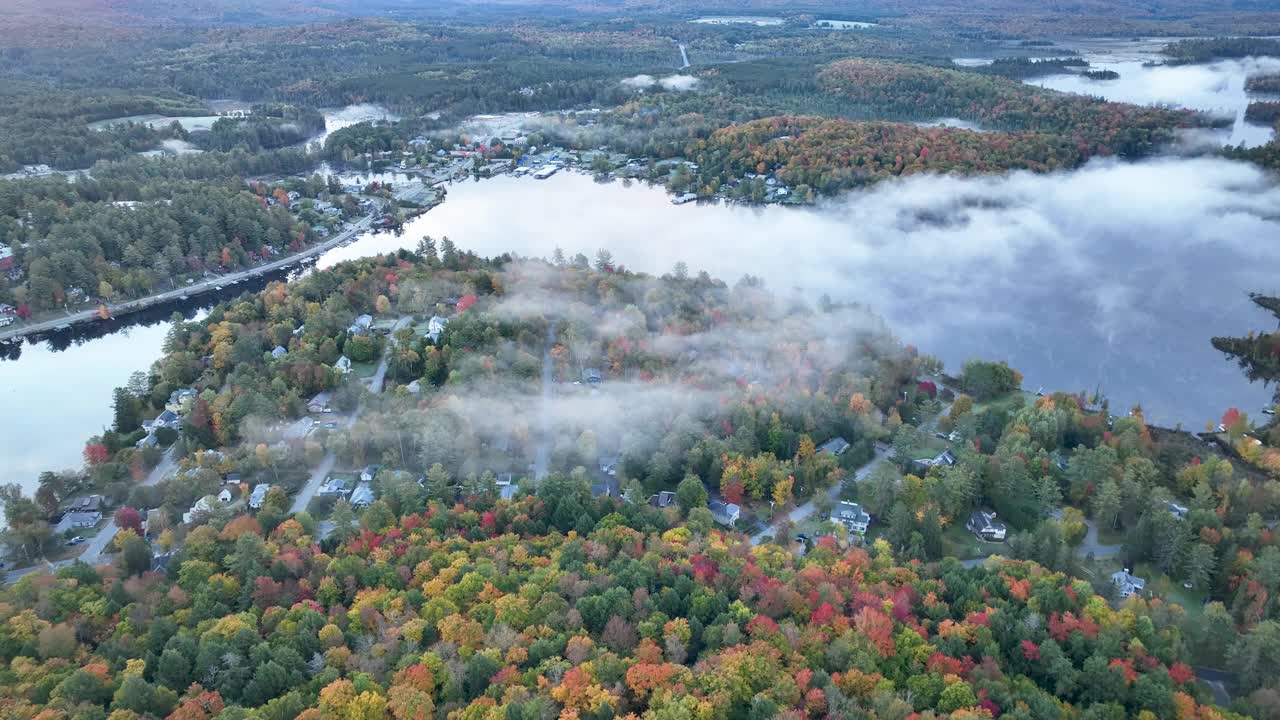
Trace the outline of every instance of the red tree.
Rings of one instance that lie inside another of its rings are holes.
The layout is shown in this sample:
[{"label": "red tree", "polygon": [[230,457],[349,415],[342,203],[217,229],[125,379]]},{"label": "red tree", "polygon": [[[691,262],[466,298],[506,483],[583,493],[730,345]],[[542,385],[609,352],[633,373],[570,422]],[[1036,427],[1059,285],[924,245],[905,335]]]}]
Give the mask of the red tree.
[{"label": "red tree", "polygon": [[139,511],[131,507],[125,506],[116,511],[114,518],[117,526],[123,530],[132,530],[141,535],[142,529],[142,517]]},{"label": "red tree", "polygon": [[84,460],[91,466],[97,466],[109,460],[110,454],[107,448],[103,443],[91,443],[86,444],[83,452]]}]

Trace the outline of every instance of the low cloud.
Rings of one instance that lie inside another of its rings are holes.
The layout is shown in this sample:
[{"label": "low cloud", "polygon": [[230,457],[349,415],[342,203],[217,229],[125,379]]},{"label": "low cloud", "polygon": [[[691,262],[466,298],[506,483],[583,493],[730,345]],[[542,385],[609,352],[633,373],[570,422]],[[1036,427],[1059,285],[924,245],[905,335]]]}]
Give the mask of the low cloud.
[{"label": "low cloud", "polygon": [[[943,358],[952,370],[974,357],[1005,358],[1025,372],[1030,389],[1104,390],[1118,407],[1140,401],[1154,420],[1197,427],[1229,406],[1256,407],[1269,393],[1251,384],[1208,343],[1212,336],[1243,333],[1267,321],[1245,297],[1249,290],[1275,291],[1280,258],[1269,238],[1280,237],[1280,192],[1271,176],[1248,164],[1205,158],[1156,160],[1140,163],[1098,160],[1075,172],[971,178],[920,176],[889,182],[806,209],[673,206],[662,191],[593,184],[588,177],[569,175],[542,184],[501,180],[452,191],[449,201],[419,221],[425,233],[453,236],[462,246],[487,254],[507,251],[546,257],[559,245],[569,254],[609,248],[617,262],[638,270],[663,274],[679,260],[731,282],[746,273],[762,277],[776,294],[864,302],[885,317],[897,336]],[[540,218],[514,229],[506,222],[478,223],[474,219],[493,207],[504,207],[508,216]]]},{"label": "low cloud", "polygon": [[622,85],[634,90],[643,90],[658,86],[665,90],[681,92],[695,90],[699,83],[699,79],[689,75],[673,75],[660,78],[645,74],[641,74],[621,80]]}]

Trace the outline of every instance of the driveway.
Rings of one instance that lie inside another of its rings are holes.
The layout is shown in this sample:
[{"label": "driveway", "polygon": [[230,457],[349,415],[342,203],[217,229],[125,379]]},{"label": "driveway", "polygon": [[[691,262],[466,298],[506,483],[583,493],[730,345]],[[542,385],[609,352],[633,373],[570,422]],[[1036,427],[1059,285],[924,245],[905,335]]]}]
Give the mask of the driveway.
[{"label": "driveway", "polygon": [[[883,462],[892,454],[892,448],[883,450],[877,449],[872,460],[860,468],[851,476],[846,478],[826,491],[828,496],[833,502],[838,501],[844,483],[849,482],[859,483],[864,480]],[[804,520],[814,513],[816,509],[814,502],[810,501],[796,507],[784,516],[788,520],[794,525]],[[764,538],[776,534],[774,525],[779,520],[775,520],[773,524],[768,525],[758,533],[751,537],[751,544],[757,545],[763,542]],[[940,417],[950,412],[951,403],[942,409],[938,415],[920,426],[921,431],[932,434]]]}]

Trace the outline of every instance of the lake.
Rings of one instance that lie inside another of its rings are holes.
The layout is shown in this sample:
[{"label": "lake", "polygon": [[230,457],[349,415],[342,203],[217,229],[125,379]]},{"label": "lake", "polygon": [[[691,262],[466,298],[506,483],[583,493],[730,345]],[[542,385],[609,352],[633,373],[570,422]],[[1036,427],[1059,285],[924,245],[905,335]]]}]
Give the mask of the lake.
[{"label": "lake", "polygon": [[661,189],[598,183],[581,174],[560,173],[546,181],[509,177],[451,185],[447,202],[409,223],[402,234],[372,233],[319,259],[321,267],[364,255],[415,247],[422,236],[445,237],[484,256],[507,252],[547,258],[557,245],[569,254],[607,248],[625,267],[655,273],[668,272],[678,260],[731,282],[747,273],[763,277],[774,291],[865,302],[877,308],[903,340],[941,357],[952,371],[974,357],[1007,359],[1025,374],[1027,389],[1104,391],[1118,408],[1141,402],[1151,421],[1199,429],[1233,405],[1257,415],[1271,392],[1248,381],[1208,343],[1213,335],[1241,334],[1274,322],[1246,299],[1250,290],[1274,290],[1280,256],[1258,239],[1280,236],[1280,189],[1252,166],[1224,161],[1163,159],[1135,165],[1101,160],[1073,173],[973,179],[923,176],[807,209],[729,205],[674,205]]},{"label": "lake", "polygon": [[[870,303],[903,339],[941,358],[953,372],[971,357],[1004,358],[1025,374],[1027,389],[1104,391],[1118,410],[1140,401],[1150,421],[1199,429],[1233,405],[1256,415],[1271,395],[1262,385],[1252,385],[1208,343],[1212,336],[1272,327],[1273,319],[1253,307],[1245,294],[1252,290],[1274,291],[1280,256],[1260,239],[1280,237],[1280,189],[1253,166],[1221,160],[1168,158],[1137,164],[1096,161],[1078,171],[1040,176],[1023,173],[993,178],[916,177],[807,208],[691,204],[675,206],[663,190],[639,184],[598,183],[586,175],[562,172],[545,181],[508,177],[452,184],[446,202],[409,223],[402,234],[369,233],[318,258],[317,266],[418,245],[421,236],[451,237],[459,246],[486,255],[508,252],[548,258],[557,246],[569,254],[607,249],[626,267],[653,273],[668,272],[679,260],[732,282],[747,273],[761,277],[776,292]],[[20,359],[0,361],[0,388],[7,410],[0,424],[1,482],[17,482],[32,491],[39,471],[79,466],[84,441],[111,422],[111,391],[158,358],[168,322],[158,322],[55,351],[45,343],[24,346]]]},{"label": "lake", "polygon": [[1092,80],[1080,74],[1069,73],[1029,79],[1028,83],[1056,90],[1103,97],[1108,100],[1146,105],[1167,105],[1185,107],[1232,119],[1228,128],[1196,132],[1188,139],[1198,142],[1253,146],[1268,143],[1274,134],[1271,127],[1246,122],[1243,116],[1251,97],[1244,89],[1246,79],[1254,74],[1280,73],[1280,59],[1269,57],[1250,58],[1189,65],[1162,65],[1167,58],[1158,52],[1168,40],[1130,41],[1098,41],[1071,44],[1090,64],[1090,70],[1113,70],[1121,76],[1114,80]]}]

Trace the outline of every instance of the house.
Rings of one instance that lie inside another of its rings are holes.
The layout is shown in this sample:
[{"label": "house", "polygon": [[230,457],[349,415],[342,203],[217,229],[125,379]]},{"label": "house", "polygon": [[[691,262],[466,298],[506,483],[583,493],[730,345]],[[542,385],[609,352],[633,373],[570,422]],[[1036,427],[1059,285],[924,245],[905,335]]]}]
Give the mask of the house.
[{"label": "house", "polygon": [[318,491],[319,496],[324,497],[342,497],[346,495],[349,489],[345,479],[336,477],[330,477],[321,486]]},{"label": "house", "polygon": [[843,437],[837,436],[827,441],[817,448],[819,454],[825,453],[834,456],[840,456],[849,449],[850,445]]},{"label": "house", "polygon": [[1131,575],[1128,567],[1112,574],[1111,579],[1117,590],[1120,598],[1127,598],[1133,595],[1139,594],[1145,589],[1145,579]]},{"label": "house", "polygon": [[308,402],[307,409],[309,413],[322,413],[331,411],[330,405],[331,397],[331,392],[324,391],[317,394]]},{"label": "house", "polygon": [[611,477],[616,477],[619,460],[616,456],[600,456],[599,463],[600,472]]},{"label": "house", "polygon": [[404,387],[409,394],[417,395],[421,393],[421,386],[420,381],[415,379]]},{"label": "house", "polygon": [[983,540],[995,542],[1004,541],[1008,530],[1004,524],[996,520],[996,514],[992,512],[979,510],[971,513],[965,526],[978,537]]},{"label": "house", "polygon": [[214,496],[203,496],[197,500],[187,512],[183,513],[183,523],[189,525],[201,519],[209,514],[213,511],[214,505],[211,499]]},{"label": "house", "polygon": [[1179,519],[1185,519],[1189,511],[1188,507],[1171,502],[1167,502],[1166,507],[1170,514]]},{"label": "house", "polygon": [[428,322],[428,329],[427,336],[434,343],[438,343],[441,335],[448,323],[448,319],[438,315],[433,315]]},{"label": "house", "polygon": [[143,428],[150,433],[162,428],[177,429],[181,427],[181,419],[173,410],[166,409],[154,419],[143,423]]},{"label": "house", "polygon": [[382,466],[371,464],[362,469],[360,477],[361,482],[368,483],[372,481]]},{"label": "house", "polygon": [[230,485],[234,484],[236,485],[240,484],[242,478],[241,473],[236,472],[232,472],[227,474],[224,479],[224,483]]},{"label": "house", "polygon": [[94,527],[101,520],[102,516],[100,512],[86,512],[72,511],[64,514],[54,528],[55,534],[63,534],[69,531]]},{"label": "house", "polygon": [[283,346],[277,345],[271,352],[273,359],[280,359],[287,355],[287,350]]},{"label": "house", "polygon": [[350,504],[355,508],[359,508],[368,507],[374,500],[374,494],[370,486],[366,483],[362,482],[353,490],[349,499]]},{"label": "house", "polygon": [[169,411],[177,415],[181,415],[187,412],[191,401],[198,395],[197,391],[192,388],[182,388],[172,392],[169,397],[165,407]]},{"label": "house", "polygon": [[352,361],[345,355],[339,358],[335,363],[333,367],[337,371],[344,374],[349,373],[351,370]]},{"label": "house", "polygon": [[349,328],[350,334],[364,334],[368,332],[373,322],[372,316],[364,314],[357,317]]},{"label": "house", "polygon": [[659,508],[665,508],[674,504],[676,500],[676,493],[669,491],[662,491],[651,496],[649,500],[650,505]]},{"label": "house", "polygon": [[740,516],[741,512],[740,508],[737,504],[725,502],[720,500],[712,500],[708,503],[708,507],[712,514],[714,520],[718,523],[732,528]]},{"label": "house", "polygon": [[857,503],[841,501],[835,510],[833,519],[842,524],[852,533],[859,535],[865,535],[871,519],[870,515]]},{"label": "house", "polygon": [[154,447],[158,444],[158,440],[154,434],[147,434],[135,443],[135,447],[139,449],[144,449]]},{"label": "house", "polygon": [[229,488],[224,487],[218,494],[217,497],[220,502],[224,504],[229,504],[233,499],[233,494]]},{"label": "house", "polygon": [[602,375],[600,370],[596,368],[585,368],[582,373],[582,382],[592,385],[599,385],[602,380]]},{"label": "house", "polygon": [[926,471],[931,467],[938,466],[954,466],[958,461],[948,448],[938,455],[932,458],[928,458],[918,459],[914,461],[917,466]]},{"label": "house", "polygon": [[104,498],[100,495],[95,494],[84,497],[76,498],[69,503],[67,509],[74,512],[100,512],[104,504]]},{"label": "house", "polygon": [[315,421],[307,417],[303,417],[286,426],[282,433],[284,438],[290,440],[299,440],[308,436],[314,428]]},{"label": "house", "polygon": [[254,509],[259,509],[262,505],[268,492],[272,487],[268,484],[256,484],[250,496],[249,502],[249,506]]}]

